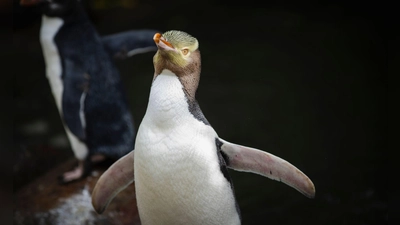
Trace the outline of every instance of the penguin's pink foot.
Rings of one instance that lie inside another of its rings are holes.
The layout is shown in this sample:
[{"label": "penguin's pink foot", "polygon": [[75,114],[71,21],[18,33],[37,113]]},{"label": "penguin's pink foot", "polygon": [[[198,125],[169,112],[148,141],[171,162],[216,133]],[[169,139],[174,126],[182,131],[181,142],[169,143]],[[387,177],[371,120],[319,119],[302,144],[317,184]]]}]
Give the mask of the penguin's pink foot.
[{"label": "penguin's pink foot", "polygon": [[80,167],[76,167],[74,170],[70,171],[67,172],[63,174],[63,178],[64,182],[68,182],[79,179],[79,177],[80,179],[83,173],[83,169]]},{"label": "penguin's pink foot", "polygon": [[60,184],[64,184],[79,180],[88,176],[91,172],[93,168],[93,166],[97,165],[107,167],[109,167],[114,161],[101,154],[97,154],[90,156],[90,160],[78,161],[78,166],[76,166],[73,170],[66,172],[58,177],[58,180]]},{"label": "penguin's pink foot", "polygon": [[83,161],[79,161],[78,166],[73,169],[74,170],[68,171],[58,177],[60,184],[63,184],[70,183],[70,182],[78,180],[84,177],[88,174],[88,171],[85,171],[84,164],[84,162]]}]

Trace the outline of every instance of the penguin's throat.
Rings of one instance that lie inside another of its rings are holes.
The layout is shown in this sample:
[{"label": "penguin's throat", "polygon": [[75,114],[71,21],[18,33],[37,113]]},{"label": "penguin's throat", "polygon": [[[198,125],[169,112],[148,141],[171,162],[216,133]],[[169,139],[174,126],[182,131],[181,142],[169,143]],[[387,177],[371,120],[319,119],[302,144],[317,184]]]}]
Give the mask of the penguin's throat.
[{"label": "penguin's throat", "polygon": [[[165,73],[171,73],[177,76],[181,82],[183,86],[185,92],[188,96],[188,99],[192,101],[195,100],[195,93],[196,93],[200,78],[201,67],[200,52],[197,50],[191,54],[191,58],[187,60],[182,59],[181,57],[174,57],[169,54],[165,55],[166,53],[162,51],[158,51],[154,57],[154,64],[155,72],[153,80],[155,80],[158,75]],[[177,62],[178,59],[184,61],[180,62]],[[168,70],[170,72],[164,72]]]},{"label": "penguin's throat", "polygon": [[162,125],[169,125],[178,124],[184,120],[190,115],[188,102],[188,98],[191,98],[186,93],[181,81],[175,74],[168,70],[163,70],[162,73],[157,76],[153,82],[150,93],[149,102],[148,107],[146,112],[146,116],[149,116],[155,124]]}]

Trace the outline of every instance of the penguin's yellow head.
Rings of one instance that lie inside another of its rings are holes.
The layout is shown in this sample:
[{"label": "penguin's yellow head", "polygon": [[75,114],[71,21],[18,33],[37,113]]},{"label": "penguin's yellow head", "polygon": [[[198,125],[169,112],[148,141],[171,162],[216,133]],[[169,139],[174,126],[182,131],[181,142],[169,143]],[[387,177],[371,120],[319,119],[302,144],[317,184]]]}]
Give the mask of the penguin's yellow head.
[{"label": "penguin's yellow head", "polygon": [[172,30],[162,34],[156,33],[153,38],[158,48],[158,50],[153,59],[155,65],[159,64],[161,60],[162,61],[167,61],[181,68],[185,67],[192,62],[192,56],[191,58],[192,53],[198,50],[199,44],[197,39],[183,31]]}]

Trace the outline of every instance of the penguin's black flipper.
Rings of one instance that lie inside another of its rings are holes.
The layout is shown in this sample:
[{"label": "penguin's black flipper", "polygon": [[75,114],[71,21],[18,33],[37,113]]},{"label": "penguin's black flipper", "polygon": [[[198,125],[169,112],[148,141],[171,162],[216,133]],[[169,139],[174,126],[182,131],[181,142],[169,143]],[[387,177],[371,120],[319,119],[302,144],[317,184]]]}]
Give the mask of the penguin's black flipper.
[{"label": "penguin's black flipper", "polygon": [[62,102],[63,118],[65,123],[72,133],[76,136],[81,140],[85,140],[85,126],[84,107],[86,95],[88,87],[88,83],[89,75],[87,74],[80,68],[75,64],[69,60],[64,60],[64,66],[70,69],[65,71],[70,74],[63,75],[64,89],[62,98]]},{"label": "penguin's black flipper", "polygon": [[142,29],[140,30],[132,30],[109,35],[101,37],[101,40],[105,49],[111,57],[118,59],[124,59],[130,57],[134,55],[158,50],[153,40],[153,36],[159,31],[153,30]]}]

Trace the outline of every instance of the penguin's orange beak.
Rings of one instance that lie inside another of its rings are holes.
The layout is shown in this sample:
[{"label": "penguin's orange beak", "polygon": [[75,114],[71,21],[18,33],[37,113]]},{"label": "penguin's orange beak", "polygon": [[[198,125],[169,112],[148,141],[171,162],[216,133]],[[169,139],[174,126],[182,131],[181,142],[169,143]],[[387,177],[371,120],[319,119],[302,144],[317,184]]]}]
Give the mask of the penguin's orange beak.
[{"label": "penguin's orange beak", "polygon": [[173,48],[172,44],[171,44],[163,38],[161,34],[160,33],[156,33],[153,38],[153,39],[157,46],[161,45],[160,44],[160,41],[164,44],[171,48]]},{"label": "penguin's orange beak", "polygon": [[21,0],[20,3],[20,5],[25,6],[30,6],[38,4],[44,1],[45,0]]}]

